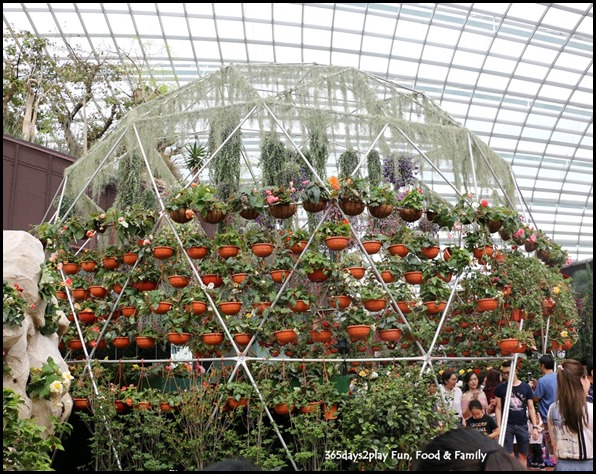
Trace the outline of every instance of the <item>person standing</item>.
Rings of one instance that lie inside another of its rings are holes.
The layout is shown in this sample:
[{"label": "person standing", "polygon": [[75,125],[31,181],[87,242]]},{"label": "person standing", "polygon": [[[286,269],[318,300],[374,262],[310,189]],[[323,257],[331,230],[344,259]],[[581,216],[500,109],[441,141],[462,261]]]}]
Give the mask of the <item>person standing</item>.
[{"label": "person standing", "polygon": [[446,370],[441,376],[442,385],[440,385],[439,390],[443,404],[447,411],[453,413],[461,426],[462,416],[462,409],[461,404],[462,396],[462,392],[460,388],[456,386],[458,378],[453,370]]},{"label": "person standing", "polygon": [[480,382],[476,373],[472,371],[464,374],[464,386],[461,405],[463,420],[466,420],[472,416],[469,406],[470,400],[478,400],[481,404],[483,412],[486,413],[488,408],[488,402],[485,393],[480,388]]},{"label": "person standing", "polygon": [[483,389],[484,392],[489,405],[488,404],[487,412],[490,416],[495,417],[496,401],[494,394],[495,389],[501,382],[501,374],[499,370],[491,368],[487,371],[486,380]]},{"label": "person standing", "polygon": [[593,471],[593,404],[586,399],[590,384],[585,368],[581,363],[575,360],[567,359],[561,364],[557,373],[557,399],[550,407],[547,415],[553,449],[557,459],[556,471]]},{"label": "person standing", "polygon": [[522,464],[526,465],[529,448],[529,437],[527,425],[528,415],[533,427],[532,438],[537,438],[539,427],[537,423],[533,399],[534,399],[534,394],[529,384],[518,379],[516,371],[511,366],[511,361],[505,361],[502,366],[502,374],[504,381],[495,390],[495,396],[497,400],[496,407],[496,420],[498,425],[502,430],[502,416],[507,393],[508,383],[508,377],[513,376],[512,391],[509,403],[507,424],[505,434],[504,447],[509,453],[513,453],[513,443],[514,437],[517,441],[517,448],[518,456]]},{"label": "person standing", "polygon": [[551,462],[550,456],[554,454],[548,428],[547,415],[550,405],[556,401],[557,393],[557,376],[554,370],[555,359],[550,355],[543,355],[539,360],[539,366],[543,376],[538,380],[534,394],[534,402],[537,403],[539,413],[543,422],[543,439],[546,450],[546,457],[545,462],[549,467],[553,467],[557,464]]},{"label": "person standing", "polygon": [[471,412],[471,416],[466,421],[466,428],[473,429],[481,432],[493,439],[496,439],[499,435],[500,430],[495,421],[494,418],[486,414],[479,400],[471,400],[469,403],[469,411]]}]

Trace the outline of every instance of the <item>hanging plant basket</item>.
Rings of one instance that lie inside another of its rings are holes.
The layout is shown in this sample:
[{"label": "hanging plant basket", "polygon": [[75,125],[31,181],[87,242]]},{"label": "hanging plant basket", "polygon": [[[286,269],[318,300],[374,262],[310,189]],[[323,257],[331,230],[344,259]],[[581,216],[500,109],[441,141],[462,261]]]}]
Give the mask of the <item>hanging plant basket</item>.
[{"label": "hanging plant basket", "polygon": [[260,214],[258,210],[254,208],[243,208],[239,213],[239,215],[245,219],[249,220],[253,220],[257,218]]},{"label": "hanging plant basket", "polygon": [[411,271],[409,272],[405,272],[404,277],[407,283],[412,284],[419,284],[423,283],[423,280],[422,271]]},{"label": "hanging plant basket", "polygon": [[329,299],[329,305],[334,308],[341,310],[345,309],[350,305],[352,300],[350,296],[344,295],[340,295],[338,296],[330,296]]},{"label": "hanging plant basket", "polygon": [[185,288],[190,282],[190,277],[181,275],[172,275],[168,277],[168,280],[170,284],[173,288]]},{"label": "hanging plant basket", "polygon": [[274,336],[279,344],[282,345],[297,341],[298,336],[294,329],[284,329],[286,330],[281,330],[274,332]]},{"label": "hanging plant basket", "polygon": [[392,328],[394,329],[389,329],[381,330],[379,333],[379,338],[383,341],[389,342],[390,341],[397,341],[401,340],[402,333],[401,329],[397,328]]},{"label": "hanging plant basket", "polygon": [[308,241],[304,240],[302,241],[296,242],[295,244],[290,247],[288,247],[291,252],[296,255],[298,255],[302,253],[306,247]]},{"label": "hanging plant basket", "polygon": [[303,208],[306,212],[313,213],[319,212],[325,209],[327,205],[327,201],[320,201],[316,203],[315,203],[308,201],[303,201],[302,206],[303,204]]},{"label": "hanging plant basket", "polygon": [[191,333],[187,333],[185,332],[180,334],[176,332],[168,332],[167,334],[167,338],[169,342],[175,345],[183,345],[189,342],[191,338]]},{"label": "hanging plant basket", "polygon": [[499,231],[499,235],[503,241],[506,241],[511,240],[512,236],[513,235],[502,228]]},{"label": "hanging plant basket", "polygon": [[491,246],[483,246],[485,247],[474,248],[473,253],[475,258],[479,260],[483,259],[485,257],[489,257],[493,254],[494,250],[495,249]]},{"label": "hanging plant basket", "polygon": [[354,342],[360,340],[365,340],[370,333],[371,329],[371,325],[351,325],[346,328],[347,332],[350,337],[351,341]]},{"label": "hanging plant basket", "polygon": [[387,303],[387,299],[370,299],[366,300],[363,300],[362,302],[365,309],[372,312],[377,312],[382,310],[386,307]]},{"label": "hanging plant basket", "polygon": [[228,315],[234,315],[238,313],[241,309],[242,307],[242,303],[240,302],[233,301],[231,302],[223,302],[218,305],[219,308],[222,313]]},{"label": "hanging plant basket", "polygon": [[212,282],[215,288],[216,288],[222,285],[223,284],[223,280],[221,276],[216,274],[204,274],[200,276],[203,283],[203,284],[208,285]]},{"label": "hanging plant basket", "polygon": [[113,270],[117,269],[120,265],[120,263],[116,258],[112,257],[104,257],[102,260],[103,267],[107,270]]},{"label": "hanging plant basket", "polygon": [[270,302],[262,302],[254,303],[252,306],[254,310],[255,310],[257,314],[262,314],[264,310],[271,306],[272,304],[272,302],[268,301]]},{"label": "hanging plant basket", "polygon": [[383,204],[376,206],[369,206],[368,208],[369,212],[373,217],[381,219],[386,218],[393,212],[394,206],[390,204]]},{"label": "hanging plant basket", "polygon": [[420,219],[424,211],[422,210],[415,209],[411,208],[401,208],[400,207],[399,212],[401,219],[407,222],[414,222]]},{"label": "hanging plant basket", "polygon": [[133,284],[134,288],[141,292],[146,291],[151,291],[156,289],[158,285],[158,281],[152,281],[148,280],[146,281],[138,281]]},{"label": "hanging plant basket", "polygon": [[339,251],[343,250],[348,247],[349,242],[349,238],[341,236],[330,236],[325,239],[325,243],[328,248],[333,251]]},{"label": "hanging plant basket", "polygon": [[77,300],[84,300],[87,298],[88,294],[88,289],[82,288],[77,288],[72,290],[72,294],[74,299]]},{"label": "hanging plant basket", "polygon": [[346,269],[355,279],[359,280],[364,277],[366,271],[366,267],[349,267]]},{"label": "hanging plant basket", "polygon": [[112,340],[111,344],[113,347],[122,349],[128,347],[130,344],[130,340],[128,337],[124,336],[117,336]]},{"label": "hanging plant basket", "polygon": [[159,303],[155,306],[151,306],[150,308],[153,313],[158,314],[165,314],[171,310],[173,306],[173,304],[169,302],[163,301]]},{"label": "hanging plant basket", "polygon": [[124,254],[123,255],[123,261],[126,265],[133,266],[136,262],[138,258],[137,254],[133,252],[129,252]]},{"label": "hanging plant basket", "polygon": [[67,345],[70,351],[78,350],[83,350],[83,342],[77,339],[73,339],[73,340],[68,341]]},{"label": "hanging plant basket", "polygon": [[185,308],[186,312],[192,312],[193,315],[198,315],[206,313],[207,305],[205,302],[201,301],[192,301],[189,305],[185,305]]},{"label": "hanging plant basket", "polygon": [[252,337],[250,334],[246,333],[238,333],[233,336],[233,338],[237,345],[242,346],[246,346],[250,341]]},{"label": "hanging plant basket", "polygon": [[73,403],[73,408],[76,410],[90,410],[91,408],[91,403],[89,399],[88,398],[84,398],[78,397],[77,398],[73,397],[72,399]]},{"label": "hanging plant basket", "polygon": [[487,227],[490,233],[495,233],[499,231],[502,228],[503,222],[502,220],[489,220],[487,224]]},{"label": "hanging plant basket", "polygon": [[446,306],[447,303],[444,301],[440,302],[432,301],[423,302],[423,303],[426,307],[426,309],[427,313],[432,314],[437,314],[444,310]]},{"label": "hanging plant basket", "polygon": [[248,277],[249,276],[248,273],[238,273],[231,275],[231,277],[232,281],[238,284],[240,284],[244,282]]},{"label": "hanging plant basket", "polygon": [[295,203],[276,205],[268,207],[270,215],[276,218],[281,219],[286,219],[292,217],[297,211],[297,206]]},{"label": "hanging plant basket", "polygon": [[399,308],[403,314],[410,313],[416,305],[416,301],[398,301],[397,304]]},{"label": "hanging plant basket", "polygon": [[218,333],[212,333],[204,334],[202,337],[203,342],[207,345],[214,346],[219,344],[223,342],[224,338],[224,334],[220,332],[216,332]]},{"label": "hanging plant basket", "polygon": [[290,274],[290,270],[270,270],[270,275],[272,279],[275,283],[282,283],[287,279]]},{"label": "hanging plant basket", "polygon": [[498,304],[498,299],[494,298],[482,298],[477,301],[476,310],[477,312],[481,312],[492,311],[498,308],[499,302]]},{"label": "hanging plant basket", "polygon": [[95,312],[87,310],[83,310],[85,311],[80,311],[78,314],[79,321],[85,324],[91,324],[95,322],[96,318]]},{"label": "hanging plant basket", "polygon": [[155,347],[156,343],[155,338],[151,337],[141,336],[136,336],[135,339],[137,347],[143,349],[151,349]]},{"label": "hanging plant basket", "polygon": [[295,405],[292,405],[291,407],[284,403],[279,403],[273,406],[273,408],[276,414],[281,415],[279,416],[284,416],[288,415],[295,410]]},{"label": "hanging plant basket", "polygon": [[333,335],[332,331],[328,330],[310,330],[309,334],[312,341],[326,343],[331,341]]},{"label": "hanging plant basket", "polygon": [[165,260],[173,256],[174,254],[174,248],[169,246],[158,246],[154,247],[152,252],[154,257],[160,260]]},{"label": "hanging plant basket", "polygon": [[184,208],[174,210],[170,210],[169,213],[170,217],[174,222],[183,224],[191,221],[194,216],[194,211]]},{"label": "hanging plant basket", "polygon": [[362,244],[367,254],[371,255],[375,254],[379,252],[382,246],[382,242],[380,241],[363,241]]},{"label": "hanging plant basket", "polygon": [[221,222],[226,218],[227,214],[228,213],[218,210],[209,210],[203,217],[202,213],[200,216],[201,220],[207,223],[213,224],[217,224]]},{"label": "hanging plant basket", "polygon": [[93,261],[82,261],[80,265],[81,270],[85,271],[86,272],[93,272],[95,269],[97,264]]},{"label": "hanging plant basket", "polygon": [[289,307],[292,311],[300,313],[306,312],[310,309],[310,305],[309,303],[302,300],[297,300],[295,305],[289,304]]},{"label": "hanging plant basket", "polygon": [[520,344],[518,339],[512,338],[507,338],[509,339],[504,339],[499,342],[498,346],[501,352],[513,352],[518,349],[519,344]]},{"label": "hanging plant basket", "polygon": [[108,292],[107,288],[101,287],[103,286],[98,286],[94,285],[89,287],[89,293],[93,296],[97,298],[103,298],[108,295],[107,294]]},{"label": "hanging plant basket", "polygon": [[400,257],[404,257],[409,253],[409,249],[403,244],[395,244],[388,247],[388,250],[391,255],[399,255]]},{"label": "hanging plant basket", "polygon": [[307,278],[312,282],[318,283],[326,281],[329,277],[329,275],[325,273],[326,272],[322,269],[317,269],[312,272],[307,274]]},{"label": "hanging plant basket", "polygon": [[63,273],[67,275],[72,275],[77,274],[80,268],[79,264],[75,263],[71,263],[69,262],[67,263],[63,263],[62,268]]},{"label": "hanging plant basket", "polygon": [[209,249],[208,248],[203,246],[199,247],[194,246],[186,249],[186,251],[188,255],[191,259],[201,259],[205,257],[208,253]]},{"label": "hanging plant basket", "polygon": [[257,243],[252,245],[251,250],[254,255],[258,257],[263,258],[270,256],[273,252],[274,248],[273,244],[267,243]]},{"label": "hanging plant basket", "polygon": [[424,256],[429,259],[433,259],[438,256],[438,255],[440,251],[440,247],[438,246],[434,246],[430,247],[425,247],[421,248],[421,251]]},{"label": "hanging plant basket", "polygon": [[340,208],[346,215],[351,216],[355,216],[361,214],[364,210],[366,206],[362,200],[349,200],[341,199],[337,202]]},{"label": "hanging plant basket", "polygon": [[240,249],[238,246],[232,245],[225,245],[217,248],[217,252],[220,257],[224,259],[235,257],[239,254]]},{"label": "hanging plant basket", "polygon": [[125,306],[120,308],[120,312],[122,316],[126,317],[130,317],[138,314],[138,310],[136,307],[130,306]]},{"label": "hanging plant basket", "polygon": [[526,252],[530,253],[536,251],[538,248],[538,242],[533,242],[527,241],[524,243],[524,247],[526,251]]}]

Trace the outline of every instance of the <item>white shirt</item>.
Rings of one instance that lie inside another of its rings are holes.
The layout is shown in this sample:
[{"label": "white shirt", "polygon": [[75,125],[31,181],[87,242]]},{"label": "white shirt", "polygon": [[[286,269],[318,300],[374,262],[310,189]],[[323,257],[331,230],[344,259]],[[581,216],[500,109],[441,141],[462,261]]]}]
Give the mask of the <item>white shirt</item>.
[{"label": "white shirt", "polygon": [[445,389],[444,385],[440,385],[439,388],[440,394],[448,409],[452,411],[456,414],[457,418],[461,419],[462,415],[462,409],[461,405],[462,397],[462,392],[460,388],[456,386],[453,390],[449,392]]},{"label": "white shirt", "polygon": [[593,404],[588,402],[588,422],[584,427],[582,433],[578,434],[570,432],[568,428],[564,426],[559,409],[559,402],[555,402],[549,407],[548,416],[548,426],[550,434],[553,438],[556,444],[556,457],[563,459],[573,459],[578,460],[593,459]]}]

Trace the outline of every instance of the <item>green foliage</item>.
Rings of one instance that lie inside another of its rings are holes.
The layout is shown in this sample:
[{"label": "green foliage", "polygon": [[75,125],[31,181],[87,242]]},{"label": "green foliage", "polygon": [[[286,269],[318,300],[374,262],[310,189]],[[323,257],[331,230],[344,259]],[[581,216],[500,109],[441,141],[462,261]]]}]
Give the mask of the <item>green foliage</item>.
[{"label": "green foliage", "polygon": [[261,156],[260,160],[263,178],[263,184],[266,186],[273,186],[277,184],[281,176],[283,175],[284,163],[287,158],[287,151],[284,145],[279,139],[278,135],[272,130],[266,135],[265,135],[261,144]]},{"label": "green foliage", "polygon": [[21,294],[23,290],[17,283],[11,285],[5,280],[3,280],[3,324],[11,326],[22,326],[22,323],[25,318],[25,314],[27,303]]},{"label": "green foliage", "polygon": [[382,176],[382,172],[380,156],[377,150],[372,149],[368,154],[367,159],[368,177],[371,188],[378,186],[381,182]]},{"label": "green foliage", "polygon": [[405,471],[409,470],[409,461],[398,459],[390,453],[414,453],[440,432],[455,427],[452,417],[440,413],[436,408],[439,399],[428,393],[429,378],[408,377],[413,367],[397,367],[389,370],[385,369],[377,378],[369,379],[366,385],[367,389],[348,399],[342,410],[343,439],[344,443],[342,448],[350,452],[377,451],[388,454],[386,460],[375,460],[359,463],[358,467],[367,470],[382,470]]},{"label": "green foliage", "polygon": [[37,367],[31,367],[29,379],[26,389],[28,396],[32,398],[36,397],[50,400],[50,394],[55,394],[59,399],[64,392],[68,391],[72,377],[68,371],[63,373],[52,357],[48,357],[47,361],[43,364],[41,368]]},{"label": "green foliage", "polygon": [[[234,134],[221,148],[218,153],[210,162],[210,174],[219,197],[223,200],[227,200],[233,193],[238,191],[240,178],[240,165],[242,142],[242,134],[239,128]],[[216,151],[232,133],[240,121],[232,110],[227,109],[221,111],[212,120],[208,143],[209,156],[213,156]]]},{"label": "green foliage", "polygon": [[404,208],[420,210],[424,209],[424,204],[425,204],[423,191],[418,188],[414,188],[407,190],[402,199],[397,203],[400,207]]},{"label": "green foliage", "polygon": [[72,429],[71,424],[59,422],[54,416],[51,420],[53,425],[49,435],[46,427],[36,424],[33,419],[23,419],[19,417],[18,405],[24,402],[18,394],[11,389],[3,388],[3,471],[52,471],[51,466],[52,462],[51,451],[56,450],[64,450],[61,439],[62,434],[69,435]]},{"label": "green foliage", "polygon": [[[353,150],[346,150],[339,156],[338,163],[338,174],[340,178],[346,178],[352,176],[353,171],[355,170],[359,162],[358,153]],[[358,171],[355,176],[357,177],[360,173]]]}]

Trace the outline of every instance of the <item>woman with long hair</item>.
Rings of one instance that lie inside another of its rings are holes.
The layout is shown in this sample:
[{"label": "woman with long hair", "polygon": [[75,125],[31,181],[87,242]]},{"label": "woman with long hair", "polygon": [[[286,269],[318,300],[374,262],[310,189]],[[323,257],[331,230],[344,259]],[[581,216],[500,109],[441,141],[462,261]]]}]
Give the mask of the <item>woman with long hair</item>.
[{"label": "woman with long hair", "polygon": [[485,393],[481,390],[479,378],[475,372],[471,371],[465,374],[463,378],[463,392],[461,404],[464,425],[466,420],[472,416],[472,414],[468,407],[471,400],[477,400],[481,403],[483,412],[486,413],[488,408],[488,402]]},{"label": "woman with long hair", "polygon": [[495,388],[501,383],[501,375],[499,370],[492,368],[487,371],[483,390],[486,396],[487,401],[489,405],[488,406],[486,412],[490,415],[494,417],[495,415],[496,399],[494,395]]},{"label": "woman with long hair", "polygon": [[593,471],[593,404],[585,400],[590,384],[585,368],[581,363],[575,360],[565,360],[559,367],[557,374],[557,401],[550,406],[548,413],[548,424],[555,455],[558,459],[555,471]]}]

